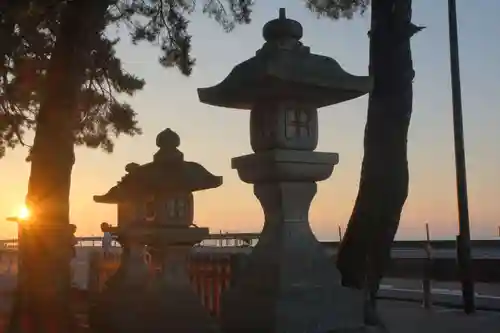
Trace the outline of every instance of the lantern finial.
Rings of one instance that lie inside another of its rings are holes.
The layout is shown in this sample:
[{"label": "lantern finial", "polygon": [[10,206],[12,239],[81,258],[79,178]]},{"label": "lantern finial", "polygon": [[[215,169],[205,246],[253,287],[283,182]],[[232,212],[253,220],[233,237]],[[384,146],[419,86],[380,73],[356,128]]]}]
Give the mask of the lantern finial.
[{"label": "lantern finial", "polygon": [[284,8],[280,8],[279,11],[279,19],[282,20],[286,19],[286,9]]},{"label": "lantern finial", "polygon": [[263,28],[263,36],[266,41],[269,42],[277,41],[290,38],[298,40],[302,38],[303,33],[303,29],[300,23],[294,20],[290,19],[286,17],[286,12],[285,8],[279,8],[279,18],[269,21]]}]

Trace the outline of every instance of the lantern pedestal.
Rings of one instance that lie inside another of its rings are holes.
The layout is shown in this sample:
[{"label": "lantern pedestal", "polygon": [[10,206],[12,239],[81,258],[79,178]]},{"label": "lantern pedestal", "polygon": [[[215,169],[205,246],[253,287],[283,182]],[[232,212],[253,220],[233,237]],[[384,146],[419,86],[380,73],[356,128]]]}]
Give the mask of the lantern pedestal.
[{"label": "lantern pedestal", "polygon": [[165,332],[172,331],[178,333],[216,333],[220,331],[216,321],[209,314],[200,302],[200,298],[194,291],[189,278],[187,268],[187,262],[192,246],[201,241],[209,235],[208,228],[166,228],[154,234],[155,240],[153,246],[161,258],[162,266],[162,272],[152,285],[149,294],[148,306],[149,310],[144,332]]},{"label": "lantern pedestal", "polygon": [[265,223],[258,244],[252,252],[247,267],[235,286],[228,291],[223,300],[222,317],[222,324],[224,333],[262,332],[271,333],[338,332],[363,331],[363,292],[349,290],[340,285],[340,276],[330,258],[311,230],[308,219],[309,208],[317,190],[316,182],[328,178],[338,160],[337,154],[290,150],[275,150],[239,157],[233,159],[232,164],[243,181],[254,184],[254,193],[262,205],[265,217]]},{"label": "lantern pedestal", "polygon": [[116,272],[106,283],[103,291],[96,297],[95,302],[90,308],[89,319],[93,330],[97,332],[114,333],[122,333],[142,331],[143,325],[143,318],[147,311],[143,305],[146,301],[145,295],[147,291],[149,279],[149,270],[147,265],[144,260],[144,250],[143,241],[136,233],[141,232],[138,228],[134,231],[115,228],[114,233],[118,235],[123,249],[119,266]]},{"label": "lantern pedestal", "polygon": [[115,288],[115,286],[119,288],[127,288],[130,286],[141,285],[147,282],[149,278],[149,269],[144,259],[144,247],[142,244],[136,243],[127,244],[122,241],[123,250],[120,257],[120,263],[116,272],[105,285],[109,289]]}]

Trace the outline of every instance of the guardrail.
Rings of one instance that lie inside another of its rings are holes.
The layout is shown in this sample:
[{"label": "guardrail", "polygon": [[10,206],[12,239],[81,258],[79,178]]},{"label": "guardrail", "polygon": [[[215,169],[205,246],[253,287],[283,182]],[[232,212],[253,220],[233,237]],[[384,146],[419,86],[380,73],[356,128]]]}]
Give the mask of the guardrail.
[{"label": "guardrail", "polygon": [[[215,233],[210,235],[199,245],[209,245],[222,247],[227,246],[255,245],[260,234],[258,233]],[[102,247],[102,237],[94,236],[86,236],[84,237],[76,237],[77,245],[75,246],[79,246]],[[16,249],[18,245],[18,239],[6,239],[4,240],[0,240],[0,248]],[[119,243],[114,239],[111,246],[120,247]]]},{"label": "guardrail", "polygon": [[[204,246],[230,247],[245,246],[254,246],[258,240],[259,233],[218,233],[216,234],[210,234],[203,242],[197,245]],[[425,246],[429,243],[423,239],[418,241],[395,241],[392,250],[393,257],[400,258],[425,258]],[[471,243],[473,259],[500,259],[500,239],[494,239],[490,240],[472,240]],[[456,257],[456,242],[453,240],[435,240],[430,242],[435,257],[452,259]],[[102,247],[102,237],[89,236],[87,237],[77,237],[77,246]],[[17,239],[7,239],[5,240],[0,240],[0,248],[17,249]],[[321,241],[328,251],[334,254],[339,243],[338,241]],[[112,245],[116,247],[120,246],[117,241],[113,241]]]}]

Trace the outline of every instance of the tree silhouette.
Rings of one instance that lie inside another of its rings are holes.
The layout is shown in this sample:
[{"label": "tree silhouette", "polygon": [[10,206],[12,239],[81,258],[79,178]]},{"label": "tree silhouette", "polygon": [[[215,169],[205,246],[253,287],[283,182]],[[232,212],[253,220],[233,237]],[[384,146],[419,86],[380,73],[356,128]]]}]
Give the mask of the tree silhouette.
[{"label": "tree silhouette", "polygon": [[[73,229],[69,223],[69,200],[75,143],[112,152],[113,138],[121,134],[132,135],[140,133],[134,109],[120,100],[122,94],[131,95],[144,87],[144,81],[124,71],[114,51],[117,40],[110,40],[104,31],[111,24],[124,24],[129,28],[133,43],[144,41],[158,45],[160,52],[159,63],[165,67],[176,67],[185,75],[190,75],[195,62],[191,54],[191,37],[188,32],[187,15],[196,9],[196,2],[185,0],[6,0],[0,4],[1,61],[0,66],[0,154],[4,154],[7,147],[25,145],[25,133],[33,129],[35,133],[28,160],[32,163],[26,201],[32,212],[32,222],[20,238],[21,274],[20,291],[11,319],[12,329],[16,330],[26,315],[33,325],[44,331],[71,332],[69,306],[71,243]],[[237,23],[250,23],[251,0],[205,0],[202,10],[221,24],[229,32]]]},{"label": "tree silhouette", "polygon": [[[342,276],[343,285],[357,289],[365,289],[369,290],[365,312],[365,319],[368,324],[382,324],[375,310],[375,301],[380,281],[383,276],[390,257],[390,250],[399,225],[400,218],[408,193],[409,180],[407,154],[407,137],[412,112],[414,72],[410,44],[410,38],[423,28],[411,24],[412,0],[371,0],[370,62],[369,71],[374,80],[374,86],[369,98],[367,121],[365,126],[364,153],[358,193],[348,226],[339,248],[337,259],[337,266]],[[321,15],[336,19],[343,17],[352,18],[354,13],[363,13],[370,4],[368,0],[337,0],[325,1],[307,0],[307,7]]]}]

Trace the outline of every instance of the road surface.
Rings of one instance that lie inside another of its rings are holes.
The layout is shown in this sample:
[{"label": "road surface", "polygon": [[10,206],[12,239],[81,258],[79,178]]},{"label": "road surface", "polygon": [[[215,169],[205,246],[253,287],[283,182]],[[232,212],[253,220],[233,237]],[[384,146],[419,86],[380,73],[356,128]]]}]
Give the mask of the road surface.
[{"label": "road surface", "polygon": [[462,311],[453,309],[436,307],[431,310],[424,309],[415,303],[392,301],[380,301],[379,308],[380,313],[385,322],[388,327],[390,333],[495,333],[500,332],[500,312],[485,312],[479,311],[473,315],[465,315]]}]

